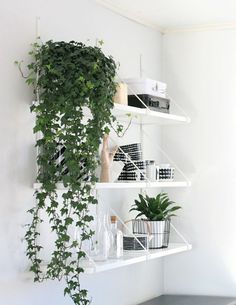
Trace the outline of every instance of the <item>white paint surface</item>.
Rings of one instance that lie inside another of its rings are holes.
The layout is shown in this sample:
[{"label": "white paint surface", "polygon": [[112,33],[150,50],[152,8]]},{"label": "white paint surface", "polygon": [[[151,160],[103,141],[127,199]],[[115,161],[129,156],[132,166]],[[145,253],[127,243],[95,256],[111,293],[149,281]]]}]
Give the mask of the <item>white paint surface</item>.
[{"label": "white paint surface", "polygon": [[207,27],[212,26],[217,27],[228,26],[236,26],[236,4],[234,0],[180,0],[176,1],[170,0],[136,0],[135,3],[131,0],[98,0],[96,1],[122,15],[132,19],[138,22],[155,28],[165,32],[194,27]]},{"label": "white paint surface", "polygon": [[179,256],[166,258],[164,266],[165,273],[164,277],[165,293],[206,294],[236,296],[236,264],[235,260],[236,246],[236,227],[235,223],[236,205],[235,185],[236,181],[236,146],[235,142],[236,136],[235,120],[236,114],[236,31],[216,31],[210,32],[164,35],[164,79],[168,84],[171,95],[175,97],[189,114],[193,122],[189,125],[176,128],[170,127],[163,129],[163,146],[170,152],[172,156],[192,178],[192,187],[184,192],[180,191],[173,192],[175,200],[183,205],[183,210],[175,221],[180,229],[194,246],[191,254],[187,253]]},{"label": "white paint surface", "polygon": [[[161,37],[158,33],[120,17],[97,5],[92,0],[72,0],[68,2],[62,1],[25,0],[25,1],[10,0],[1,3],[0,18],[0,38],[1,42],[0,55],[0,81],[1,85],[0,96],[1,109],[0,114],[0,137],[1,141],[0,160],[1,172],[0,176],[1,194],[0,217],[0,240],[1,244],[0,263],[0,304],[15,305],[72,304],[71,300],[63,297],[63,284],[53,283],[35,284],[25,277],[25,270],[27,263],[24,252],[24,246],[21,241],[24,234],[23,225],[29,220],[25,212],[33,205],[33,191],[32,187],[35,177],[35,162],[34,137],[32,133],[33,117],[29,112],[29,108],[32,98],[32,92],[25,84],[13,62],[22,59],[27,63],[29,59],[27,55],[30,43],[34,41],[35,35],[35,16],[41,16],[41,36],[44,41],[51,39],[56,40],[72,40],[85,41],[89,38],[94,45],[96,38],[103,39],[105,43],[104,49],[107,54],[113,55],[115,59],[121,63],[120,74],[126,77],[137,77],[139,73],[139,54],[143,53],[143,64],[146,76],[156,79],[160,79],[161,51]],[[161,259],[149,263],[137,265],[86,278],[85,285],[91,292],[94,298],[93,305],[132,305],[160,294],[162,290],[162,272]],[[116,198],[115,204],[125,210],[128,198],[132,204],[133,195],[129,193]],[[134,135],[138,138],[139,129],[135,128],[130,131],[130,139],[125,141],[133,141]]]}]

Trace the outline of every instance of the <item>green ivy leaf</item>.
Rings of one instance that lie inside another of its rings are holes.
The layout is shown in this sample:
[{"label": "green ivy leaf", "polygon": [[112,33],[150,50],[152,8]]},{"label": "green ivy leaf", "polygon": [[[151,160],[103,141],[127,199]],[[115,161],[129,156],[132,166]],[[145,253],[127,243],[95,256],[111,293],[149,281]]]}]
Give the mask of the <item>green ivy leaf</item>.
[{"label": "green ivy leaf", "polygon": [[[88,213],[90,204],[97,204],[97,200],[92,194],[93,186],[97,181],[95,171],[99,161],[97,157],[100,143],[104,135],[109,133],[115,119],[111,113],[113,106],[113,97],[116,91],[115,77],[116,73],[116,64],[112,58],[105,55],[99,47],[87,46],[80,42],[48,41],[42,44],[39,38],[32,45],[32,49],[29,53],[32,57],[32,61],[27,66],[29,72],[25,82],[32,87],[35,95],[35,102],[29,109],[36,115],[36,123],[32,132],[41,135],[35,144],[39,153],[37,157],[38,170],[37,180],[42,186],[36,193],[36,205],[29,210],[33,221],[28,225],[25,237],[27,244],[26,254],[31,262],[31,271],[35,274],[34,281],[40,281],[47,279],[65,279],[67,285],[64,290],[64,294],[68,294],[72,299],[75,305],[88,305],[90,301],[87,296],[87,290],[81,288],[79,281],[80,275],[84,271],[80,266],[80,260],[85,259],[85,253],[81,249],[81,242],[90,239],[94,233],[89,227],[93,217]],[[37,243],[42,221],[46,213],[55,241],[51,257],[48,257],[47,271],[43,275],[40,269],[42,262],[40,255],[43,246]],[[84,106],[88,107],[92,117],[85,123],[83,110]],[[77,227],[80,236],[76,240],[71,232],[70,226]],[[66,188],[62,195],[58,194],[56,189],[59,182]],[[122,133],[123,125],[117,124],[117,132]],[[17,65],[22,74],[21,67],[22,62],[16,61]],[[99,45],[103,45],[103,41],[98,41]]]}]

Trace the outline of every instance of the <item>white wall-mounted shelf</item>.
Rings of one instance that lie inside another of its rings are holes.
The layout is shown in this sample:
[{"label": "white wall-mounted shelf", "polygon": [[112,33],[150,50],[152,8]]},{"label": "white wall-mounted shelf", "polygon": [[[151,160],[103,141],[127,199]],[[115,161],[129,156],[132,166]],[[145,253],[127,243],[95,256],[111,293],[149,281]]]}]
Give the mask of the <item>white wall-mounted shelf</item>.
[{"label": "white wall-mounted shelf", "polygon": [[132,122],[138,124],[151,125],[155,124],[160,125],[171,125],[181,123],[190,123],[191,121],[189,117],[171,114],[159,112],[157,111],[153,111],[146,108],[140,108],[119,104],[114,104],[114,109],[113,107],[112,113],[118,120],[123,121],[129,121],[131,116],[132,118]]},{"label": "white wall-mounted shelf", "polygon": [[[94,262],[91,258],[80,263],[82,268],[83,267],[86,273],[95,273],[114,269],[122,267],[167,256],[191,250],[192,246],[186,242],[184,238],[181,237],[184,243],[170,243],[168,248],[158,249],[146,251],[131,252],[131,251],[124,252],[124,256],[119,259],[108,260],[104,262]],[[139,108],[115,103],[111,113],[116,117],[118,121],[130,123],[131,118],[132,120],[132,124],[151,125],[168,125],[185,124],[191,122],[189,117],[153,111],[147,108]],[[135,182],[126,182],[104,183],[96,183],[94,188],[97,190],[132,189],[161,188],[173,188],[188,187],[192,185],[183,174],[182,177],[187,180],[179,181],[163,181],[149,182],[145,181]],[[58,191],[62,192],[67,190],[62,183],[57,183],[56,187]],[[87,118],[91,117],[91,113],[85,107],[84,114]],[[34,189],[37,190],[41,188],[41,183],[34,183]]]},{"label": "white wall-mounted shelf", "polygon": [[108,260],[103,262],[96,262],[95,264],[87,260],[82,263],[82,267],[83,267],[86,273],[92,273],[106,271],[134,264],[163,257],[170,255],[179,253],[191,250],[193,245],[181,243],[172,243],[167,248],[145,251],[138,251],[137,253],[125,251],[123,257],[119,259]]},{"label": "white wall-mounted shelf", "polygon": [[190,182],[184,181],[175,181],[171,182],[166,181],[162,182],[127,182],[107,183],[97,183],[96,185],[96,189],[130,189],[139,188],[137,189],[144,188],[155,188],[174,187],[186,187],[190,186]]},{"label": "white wall-mounted shelf", "polygon": [[[96,183],[95,188],[95,189],[99,190],[104,189],[133,189],[152,188],[172,188],[187,187],[191,186],[191,183],[187,181],[175,181],[167,182],[169,181],[166,181],[162,182],[126,182],[106,183]],[[67,189],[63,186],[63,183],[57,183],[56,188],[57,186],[57,190],[61,190],[62,191]],[[39,183],[34,183],[33,187],[37,190],[41,188],[41,184]]]},{"label": "white wall-mounted shelf", "polygon": [[[96,262],[88,260],[81,261],[81,266],[86,274],[92,274],[107,271],[114,269],[120,268],[131,265],[155,259],[162,258],[167,256],[184,252],[192,250],[192,245],[183,243],[170,243],[168,248],[164,248],[160,249],[145,251],[136,251],[138,252],[130,251],[124,251],[123,257],[118,259],[110,259],[106,261],[102,262]],[[32,279],[32,273],[28,271],[24,273],[25,279]],[[45,264],[42,268],[43,272],[46,272],[46,267]]]},{"label": "white wall-mounted shelf", "polygon": [[[115,103],[114,102],[114,106],[112,110],[112,114],[118,119],[123,122],[129,122],[131,117],[132,117],[132,123],[147,125],[175,125],[181,123],[190,123],[191,121],[190,117],[186,116],[178,115],[156,111],[151,110],[148,108],[140,108],[121,104]],[[91,117],[91,112],[89,111],[87,107],[84,108],[84,113],[85,117]],[[36,103],[37,102],[33,101],[32,104]]]}]

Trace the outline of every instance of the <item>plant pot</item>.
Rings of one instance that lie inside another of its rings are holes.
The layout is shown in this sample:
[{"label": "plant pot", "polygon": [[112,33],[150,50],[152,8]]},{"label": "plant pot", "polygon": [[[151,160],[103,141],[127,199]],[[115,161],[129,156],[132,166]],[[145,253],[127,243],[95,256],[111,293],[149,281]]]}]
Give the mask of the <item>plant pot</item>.
[{"label": "plant pot", "polygon": [[167,248],[169,243],[170,227],[170,220],[158,221],[151,221],[143,219],[133,219],[132,222],[133,234],[149,234],[153,237],[152,238],[149,243],[149,249]]}]

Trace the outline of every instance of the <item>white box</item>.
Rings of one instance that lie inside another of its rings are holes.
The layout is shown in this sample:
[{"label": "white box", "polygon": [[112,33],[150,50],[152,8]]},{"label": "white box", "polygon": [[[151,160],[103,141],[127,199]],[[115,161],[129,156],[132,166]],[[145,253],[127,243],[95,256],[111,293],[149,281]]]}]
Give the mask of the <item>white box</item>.
[{"label": "white box", "polygon": [[128,78],[123,80],[128,86],[128,94],[131,95],[138,94],[136,95],[142,94],[146,94],[159,97],[166,98],[166,94],[167,84],[162,82],[146,78],[147,79],[141,78]]}]

